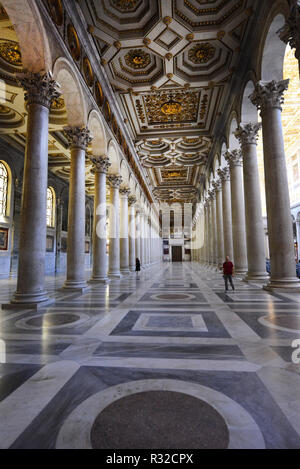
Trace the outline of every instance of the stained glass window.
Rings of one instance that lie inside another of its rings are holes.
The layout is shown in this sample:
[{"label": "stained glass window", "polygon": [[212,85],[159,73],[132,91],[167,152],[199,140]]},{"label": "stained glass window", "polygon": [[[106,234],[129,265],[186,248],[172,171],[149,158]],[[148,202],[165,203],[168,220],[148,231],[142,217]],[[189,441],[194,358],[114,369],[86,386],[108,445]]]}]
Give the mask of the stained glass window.
[{"label": "stained glass window", "polygon": [[52,227],[56,226],[55,225],[55,203],[54,192],[52,188],[48,186],[47,191],[47,226]]},{"label": "stained glass window", "polygon": [[5,166],[1,161],[0,164],[0,215],[5,216],[7,212],[7,203],[8,183],[8,172]]}]

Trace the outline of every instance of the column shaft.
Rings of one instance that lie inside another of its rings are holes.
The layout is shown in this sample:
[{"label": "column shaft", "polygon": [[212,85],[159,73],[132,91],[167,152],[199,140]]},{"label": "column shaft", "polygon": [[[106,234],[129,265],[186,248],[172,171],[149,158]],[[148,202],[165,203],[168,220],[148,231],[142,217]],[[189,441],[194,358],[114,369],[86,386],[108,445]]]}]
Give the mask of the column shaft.
[{"label": "column shaft", "polygon": [[125,275],[130,273],[129,266],[129,250],[128,227],[128,194],[131,192],[127,189],[121,189],[120,192],[121,196],[120,211],[120,264],[121,274]]}]

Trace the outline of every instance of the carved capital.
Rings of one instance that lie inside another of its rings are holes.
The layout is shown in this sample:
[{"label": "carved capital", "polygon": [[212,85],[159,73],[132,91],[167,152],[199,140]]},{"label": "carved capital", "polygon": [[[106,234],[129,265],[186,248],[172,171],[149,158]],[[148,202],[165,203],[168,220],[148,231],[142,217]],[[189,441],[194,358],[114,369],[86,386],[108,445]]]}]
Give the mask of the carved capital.
[{"label": "carved capital", "polygon": [[90,159],[93,164],[93,167],[91,171],[93,174],[98,173],[102,173],[107,174],[108,170],[111,165],[108,158],[106,157],[99,157],[89,156]]},{"label": "carved capital", "polygon": [[225,181],[230,181],[230,178],[229,167],[225,167],[223,168],[219,168],[217,171],[217,173],[219,177],[222,182]]},{"label": "carved capital", "polygon": [[214,201],[216,197],[216,195],[215,190],[210,190],[208,191],[209,197],[209,199],[212,201]]},{"label": "carved capital", "polygon": [[239,141],[241,145],[242,146],[250,144],[257,144],[258,137],[258,133],[261,128],[262,124],[260,123],[248,123],[246,124],[240,124],[235,133],[234,134],[235,136]]},{"label": "carved capital", "polygon": [[122,182],[122,177],[118,175],[109,175],[107,179],[108,179],[109,185],[113,188],[118,189],[120,186]]},{"label": "carved capital", "polygon": [[284,93],[288,88],[289,83],[289,79],[285,80],[279,81],[272,80],[271,82],[265,82],[259,81],[256,85],[254,92],[248,97],[254,105],[262,112],[267,109],[276,108],[282,110],[282,105],[284,102]]},{"label": "carved capital", "polygon": [[88,128],[86,127],[67,127],[63,129],[68,140],[70,148],[80,148],[84,150],[85,151],[88,145],[92,140],[92,137]]},{"label": "carved capital", "polygon": [[212,184],[215,192],[218,192],[222,190],[222,186],[220,178],[219,180],[213,182]]},{"label": "carved capital", "polygon": [[31,104],[39,104],[44,106],[50,109],[53,100],[59,98],[61,94],[59,85],[53,78],[52,74],[49,72],[44,74],[42,73],[25,72],[18,74],[17,78],[19,83],[25,91],[25,102],[30,105]]},{"label": "carved capital", "polygon": [[236,166],[242,166],[243,162],[243,156],[241,150],[236,149],[231,151],[227,151],[224,156],[230,167],[230,169]]},{"label": "carved capital", "polygon": [[290,14],[283,28],[278,32],[280,38],[285,44],[289,44],[292,49],[296,49],[295,56],[299,61],[300,57],[300,4],[299,0],[292,0],[291,8],[290,10]]},{"label": "carved capital", "polygon": [[129,206],[131,206],[135,204],[137,200],[137,198],[135,196],[131,195],[128,197],[128,202]]},{"label": "carved capital", "polygon": [[124,197],[124,198],[128,198],[128,197],[130,194],[130,189],[128,188],[124,188],[120,189],[120,195]]}]

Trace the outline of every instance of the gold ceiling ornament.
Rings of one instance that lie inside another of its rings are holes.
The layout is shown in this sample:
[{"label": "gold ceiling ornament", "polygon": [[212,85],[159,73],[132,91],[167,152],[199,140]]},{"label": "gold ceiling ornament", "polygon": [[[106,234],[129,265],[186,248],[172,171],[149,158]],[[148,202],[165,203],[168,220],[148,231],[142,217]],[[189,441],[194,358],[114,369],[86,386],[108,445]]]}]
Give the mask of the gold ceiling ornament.
[{"label": "gold ceiling ornament", "polygon": [[94,74],[92,69],[91,64],[88,58],[86,56],[83,61],[83,70],[85,79],[87,84],[91,87],[93,84],[94,78]]},{"label": "gold ceiling ornament", "polygon": [[186,40],[190,42],[192,42],[194,39],[194,34],[192,33],[190,33],[186,35]]},{"label": "gold ceiling ornament", "polygon": [[167,53],[165,56],[165,57],[169,62],[173,57],[173,55],[171,53]]},{"label": "gold ceiling ornament", "polygon": [[102,66],[108,65],[107,64],[107,60],[103,58],[101,58],[100,62]]},{"label": "gold ceiling ornament", "polygon": [[173,77],[173,73],[169,73],[166,75],[169,80],[171,80]]},{"label": "gold ceiling ornament", "polygon": [[180,103],[172,101],[171,101],[164,103],[161,107],[161,109],[162,113],[168,116],[169,115],[175,115],[179,114],[182,110],[182,106]]},{"label": "gold ceiling ornament", "polygon": [[180,122],[182,126],[184,122],[196,121],[198,112],[199,92],[195,91],[190,91],[183,89],[178,90],[155,92],[144,96],[144,103],[149,125],[164,123],[169,123],[170,126],[172,122]]},{"label": "gold ceiling ornament", "polygon": [[195,64],[201,64],[206,63],[215,56],[215,49],[211,44],[207,43],[198,43],[190,49],[188,53],[188,58]]},{"label": "gold ceiling ornament", "polygon": [[64,15],[64,11],[62,1],[60,0],[48,0],[48,6],[50,13],[51,17],[57,26],[61,26],[63,22]]},{"label": "gold ceiling ornament", "polygon": [[115,41],[113,45],[114,45],[115,48],[119,50],[120,48],[121,50],[122,45],[120,41]]},{"label": "gold ceiling ornament", "polygon": [[81,51],[80,45],[77,33],[73,25],[69,23],[67,30],[67,38],[70,51],[72,56],[75,61],[77,61],[80,59]]},{"label": "gold ceiling ornament", "polygon": [[22,60],[21,51],[18,43],[14,41],[10,40],[6,40],[0,43],[0,54],[1,58],[11,65],[18,66],[18,67],[22,66]]},{"label": "gold ceiling ornament", "polygon": [[65,106],[65,102],[63,98],[62,97],[58,97],[53,100],[51,106],[51,110],[62,110]]},{"label": "gold ceiling ornament", "polygon": [[112,4],[120,10],[123,11],[128,11],[133,9],[136,7],[140,0],[112,0]]},{"label": "gold ceiling ornament", "polygon": [[226,33],[224,30],[220,30],[219,32],[218,30],[217,37],[220,41],[221,40],[223,39]]},{"label": "gold ceiling ornament", "polygon": [[147,53],[141,49],[133,49],[135,50],[130,50],[125,56],[124,58],[127,65],[128,66],[133,69],[137,70],[146,68],[151,62],[151,58],[149,53]]},{"label": "gold ceiling ornament", "polygon": [[163,23],[167,25],[168,27],[169,23],[170,25],[172,21],[172,17],[168,16],[165,16],[163,19]]},{"label": "gold ceiling ornament", "polygon": [[147,47],[151,42],[152,41],[148,38],[144,38],[143,41],[143,42]]}]

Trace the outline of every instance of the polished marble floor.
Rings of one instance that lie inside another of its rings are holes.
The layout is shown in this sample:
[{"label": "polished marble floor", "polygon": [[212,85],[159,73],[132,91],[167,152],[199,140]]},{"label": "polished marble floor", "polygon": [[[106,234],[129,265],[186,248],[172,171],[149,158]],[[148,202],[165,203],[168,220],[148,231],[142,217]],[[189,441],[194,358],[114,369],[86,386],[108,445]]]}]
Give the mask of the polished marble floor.
[{"label": "polished marble floor", "polygon": [[[0,357],[4,363],[0,363],[0,448],[146,448],[150,449],[211,448],[300,448],[300,364],[293,362],[293,341],[300,338],[300,295],[273,294],[262,290],[260,286],[235,279],[236,291],[225,293],[221,274],[193,263],[168,263],[153,266],[141,272],[139,279],[133,274],[105,285],[94,285],[83,295],[60,291],[64,277],[47,277],[47,290],[57,301],[45,311],[0,311],[0,346],[6,350]],[[16,279],[0,280],[0,303],[6,303],[14,290]]]}]

